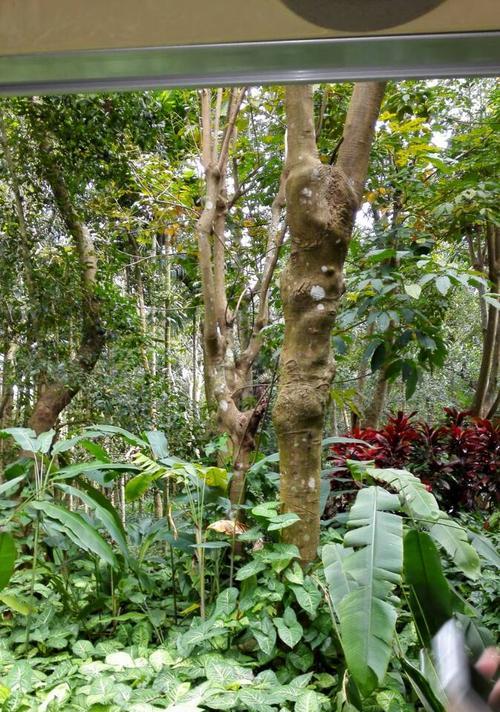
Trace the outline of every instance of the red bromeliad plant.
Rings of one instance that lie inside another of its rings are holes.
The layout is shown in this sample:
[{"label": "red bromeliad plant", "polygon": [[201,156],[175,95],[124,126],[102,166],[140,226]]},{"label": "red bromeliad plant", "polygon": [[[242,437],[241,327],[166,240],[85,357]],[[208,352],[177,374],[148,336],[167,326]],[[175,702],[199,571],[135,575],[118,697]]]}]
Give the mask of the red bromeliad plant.
[{"label": "red bromeliad plant", "polygon": [[491,509],[498,499],[497,489],[500,448],[500,428],[488,420],[472,418],[469,413],[446,408],[446,421],[434,427],[425,422],[414,420],[415,413],[407,415],[401,412],[390,418],[386,426],[378,430],[369,428],[353,430],[352,436],[363,441],[368,445],[354,444],[340,444],[332,446],[330,460],[333,466],[332,477],[332,492],[345,486],[345,477],[349,475],[346,460],[373,461],[377,467],[407,469],[420,478],[432,490],[446,510],[454,511],[460,508],[471,508]]}]

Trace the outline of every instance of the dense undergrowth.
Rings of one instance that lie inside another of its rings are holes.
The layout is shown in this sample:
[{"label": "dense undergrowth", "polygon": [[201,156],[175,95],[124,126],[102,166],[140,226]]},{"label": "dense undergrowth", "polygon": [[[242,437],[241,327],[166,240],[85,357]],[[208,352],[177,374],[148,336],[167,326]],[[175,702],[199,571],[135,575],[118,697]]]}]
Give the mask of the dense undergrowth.
[{"label": "dense undergrowth", "polygon": [[[278,512],[276,455],[259,459],[251,468],[244,526],[229,519],[228,472],[210,462],[217,454],[212,446],[200,463],[185,462],[170,455],[162,433],[134,434],[100,425],[72,439],[52,444],[52,433],[37,437],[22,428],[3,431],[32,455],[8,466],[0,492],[0,710],[4,712],[53,711],[130,712],[214,710],[376,712],[443,711],[443,700],[428,652],[430,639],[441,623],[454,614],[464,629],[469,648],[476,656],[498,627],[499,520],[489,499],[485,510],[478,509],[482,496],[465,501],[473,511],[454,511],[451,518],[443,492],[454,491],[454,480],[443,490],[410,475],[415,438],[396,462],[381,461],[382,441],[357,432],[368,442],[372,462],[349,461],[342,493],[330,489],[332,464],[327,459],[323,476],[322,559],[305,571],[300,565],[298,548],[282,542],[281,533],[297,516]],[[120,462],[112,461],[108,447],[116,436],[125,441],[128,455]],[[362,444],[339,438],[324,443],[352,456]],[[126,474],[125,508],[122,512],[113,483]],[[161,493],[165,516],[154,515],[153,502]],[[384,436],[403,425],[403,415],[389,423]],[[350,510],[345,512],[345,489],[354,490]],[[484,422],[471,427],[489,429]],[[439,510],[434,491],[443,503]]]}]

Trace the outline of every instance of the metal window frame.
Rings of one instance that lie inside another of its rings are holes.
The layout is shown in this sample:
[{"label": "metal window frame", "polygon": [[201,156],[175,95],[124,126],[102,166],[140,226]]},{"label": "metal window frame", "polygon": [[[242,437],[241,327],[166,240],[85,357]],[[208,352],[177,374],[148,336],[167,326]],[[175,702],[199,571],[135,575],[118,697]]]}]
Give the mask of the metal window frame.
[{"label": "metal window frame", "polygon": [[0,94],[11,95],[61,93],[89,91],[145,89],[176,87],[193,87],[367,80],[382,79],[444,78],[462,76],[495,76],[500,74],[500,31],[384,36],[260,42],[253,42],[104,50],[95,50],[25,55],[0,55]]}]

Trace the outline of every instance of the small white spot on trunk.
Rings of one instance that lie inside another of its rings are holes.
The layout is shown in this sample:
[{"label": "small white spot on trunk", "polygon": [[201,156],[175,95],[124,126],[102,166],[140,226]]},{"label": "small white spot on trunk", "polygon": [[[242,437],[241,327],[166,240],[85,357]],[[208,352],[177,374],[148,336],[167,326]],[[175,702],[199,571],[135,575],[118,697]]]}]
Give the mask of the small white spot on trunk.
[{"label": "small white spot on trunk", "polygon": [[324,273],[326,273],[328,271],[328,267],[325,265],[324,265],[321,267],[321,271]]},{"label": "small white spot on trunk", "polygon": [[310,197],[312,197],[313,193],[311,189],[307,187],[304,187],[302,191],[301,190],[302,195],[309,198]]},{"label": "small white spot on trunk", "polygon": [[308,542],[310,540],[310,536],[308,534],[304,534],[303,539],[304,542]]},{"label": "small white spot on trunk", "polygon": [[324,304],[320,303],[317,306],[317,310],[321,311],[325,310],[325,308]]},{"label": "small white spot on trunk", "polygon": [[311,477],[308,482],[308,486],[310,490],[315,490],[316,486],[316,483],[314,477]]},{"label": "small white spot on trunk", "polygon": [[219,325],[217,323],[216,329],[217,337],[219,338],[223,337],[222,336],[221,330]]},{"label": "small white spot on trunk", "polygon": [[220,403],[220,407],[222,411],[226,412],[228,409],[228,404],[226,400],[222,400]]},{"label": "small white spot on trunk", "polygon": [[213,204],[212,201],[208,200],[206,203],[206,209],[211,210],[213,208]]},{"label": "small white spot on trunk", "polygon": [[310,289],[310,294],[313,299],[318,301],[324,298],[326,295],[324,288],[319,285],[315,285]]}]

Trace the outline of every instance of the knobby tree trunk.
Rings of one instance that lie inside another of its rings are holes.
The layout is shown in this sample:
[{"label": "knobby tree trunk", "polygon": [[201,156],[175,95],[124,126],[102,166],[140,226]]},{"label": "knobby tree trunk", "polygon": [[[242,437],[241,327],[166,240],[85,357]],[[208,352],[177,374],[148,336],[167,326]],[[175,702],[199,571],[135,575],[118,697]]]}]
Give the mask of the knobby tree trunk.
[{"label": "knobby tree trunk", "polygon": [[351,237],[356,212],[361,202],[375,126],[384,91],[383,83],[356,84],[350,103],[336,166],[326,166],[318,158],[314,125],[313,94],[311,87],[288,87],[286,102],[288,129],[286,198],[287,218],[292,241],[290,258],[282,274],[281,289],[285,321],[285,332],[280,364],[280,384],[274,413],[280,456],[282,510],[299,514],[300,521],[283,530],[284,540],[298,545],[304,564],[315,559],[319,542],[321,447],[324,420],[334,369],[330,339],[339,300],[344,290],[343,266]]},{"label": "knobby tree trunk", "polygon": [[[499,310],[493,305],[489,304],[486,313],[486,327],[483,332],[483,341],[482,356],[479,375],[471,410],[475,416],[484,417],[489,415],[498,393],[498,378],[500,339]],[[486,237],[488,275],[493,293],[498,293],[500,289],[500,228],[488,223]],[[479,298],[484,302],[481,293]]]},{"label": "knobby tree trunk", "polygon": [[254,407],[242,409],[242,397],[250,378],[251,370],[261,348],[262,331],[269,319],[268,294],[284,234],[281,218],[284,197],[281,190],[273,203],[268,246],[260,282],[258,314],[248,343],[238,345],[235,336],[237,313],[241,300],[232,314],[227,302],[225,278],[226,240],[225,232],[226,213],[238,196],[243,194],[243,186],[237,178],[233,181],[236,187],[235,196],[227,197],[226,183],[229,149],[235,137],[235,124],[246,90],[231,90],[225,128],[221,124],[222,90],[217,90],[214,103],[211,90],[201,90],[202,144],[202,158],[205,174],[205,187],[204,206],[196,228],[204,310],[203,342],[205,389],[208,403],[216,412],[218,431],[229,434],[233,471],[230,493],[231,503],[236,506],[244,501],[244,486],[246,474],[251,463],[251,454],[255,447],[255,436],[265,408],[263,398]]},{"label": "knobby tree trunk", "polygon": [[101,319],[101,303],[96,293],[97,281],[97,258],[92,237],[88,228],[74,206],[63,175],[54,155],[52,143],[43,125],[36,116],[32,114],[33,132],[39,147],[39,155],[45,177],[51,189],[59,212],[76,250],[80,269],[80,286],[82,298],[82,318],[81,337],[74,356],[68,366],[69,375],[66,382],[53,380],[47,382],[36,402],[28,423],[31,428],[37,433],[45,432],[54,427],[60,414],[81,389],[82,381],[93,369],[97,362],[105,344],[105,333]]}]

